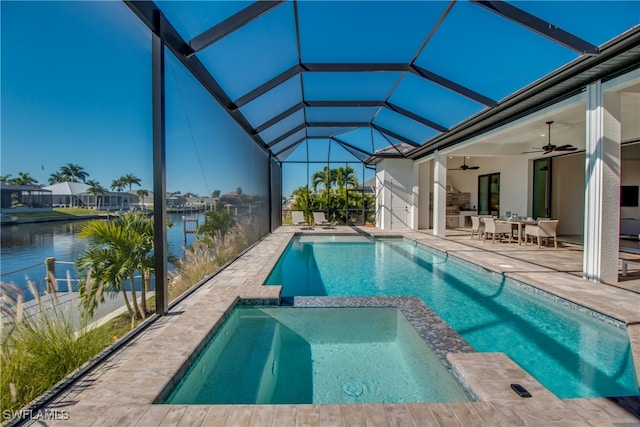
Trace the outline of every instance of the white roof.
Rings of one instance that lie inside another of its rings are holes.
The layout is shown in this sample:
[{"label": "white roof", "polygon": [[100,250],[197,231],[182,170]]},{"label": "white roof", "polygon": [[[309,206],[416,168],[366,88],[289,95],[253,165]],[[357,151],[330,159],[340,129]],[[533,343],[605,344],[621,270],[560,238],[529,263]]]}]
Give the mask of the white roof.
[{"label": "white roof", "polygon": [[85,193],[90,186],[86,184],[82,183],[68,182],[63,182],[44,187],[43,188],[51,191],[53,195],[77,195]]}]

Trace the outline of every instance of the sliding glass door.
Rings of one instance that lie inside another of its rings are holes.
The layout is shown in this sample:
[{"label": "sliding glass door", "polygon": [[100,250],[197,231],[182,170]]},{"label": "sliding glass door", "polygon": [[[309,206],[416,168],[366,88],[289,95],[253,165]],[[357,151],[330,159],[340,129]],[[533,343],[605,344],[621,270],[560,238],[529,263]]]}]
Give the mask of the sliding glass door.
[{"label": "sliding glass door", "polygon": [[500,183],[500,174],[497,173],[478,176],[478,215],[486,215],[499,216]]}]

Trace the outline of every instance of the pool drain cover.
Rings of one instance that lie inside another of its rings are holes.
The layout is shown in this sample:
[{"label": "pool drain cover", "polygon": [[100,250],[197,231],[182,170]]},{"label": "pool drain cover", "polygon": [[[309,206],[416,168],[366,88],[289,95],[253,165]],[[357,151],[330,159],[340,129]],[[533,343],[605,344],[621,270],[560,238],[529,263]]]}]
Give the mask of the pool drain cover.
[{"label": "pool drain cover", "polygon": [[348,382],[343,385],[343,392],[347,395],[354,397],[358,397],[363,394],[363,389],[361,385],[356,382]]}]

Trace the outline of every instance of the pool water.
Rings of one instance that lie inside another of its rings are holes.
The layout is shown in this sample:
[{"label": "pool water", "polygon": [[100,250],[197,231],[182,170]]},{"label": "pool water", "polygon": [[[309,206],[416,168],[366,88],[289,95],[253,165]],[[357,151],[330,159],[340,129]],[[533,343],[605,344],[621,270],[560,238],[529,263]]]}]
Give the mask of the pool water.
[{"label": "pool water", "polygon": [[308,308],[278,307],[266,308],[238,307],[206,346],[199,357],[164,403],[177,404],[310,404],[432,402],[468,401],[469,399],[441,362],[399,310],[391,307],[361,308]]},{"label": "pool water", "polygon": [[503,276],[471,267],[440,252],[402,239],[369,239],[364,237],[300,236],[292,241],[267,280],[267,284],[282,284],[282,296],[317,295],[340,296],[417,296],[480,352],[504,352],[560,398],[625,396],[639,394],[627,330],[565,306],[506,282]]}]

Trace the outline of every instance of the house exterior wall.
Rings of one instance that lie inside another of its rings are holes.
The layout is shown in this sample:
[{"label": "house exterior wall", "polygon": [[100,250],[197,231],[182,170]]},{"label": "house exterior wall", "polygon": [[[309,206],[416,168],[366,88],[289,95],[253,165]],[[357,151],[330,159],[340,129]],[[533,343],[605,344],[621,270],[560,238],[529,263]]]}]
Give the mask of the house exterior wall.
[{"label": "house exterior wall", "polygon": [[377,207],[376,226],[384,230],[390,230],[411,229],[414,218],[418,215],[417,208],[418,196],[414,197],[414,162],[407,159],[385,159],[378,163],[376,169],[378,201]]},{"label": "house exterior wall", "polygon": [[[473,157],[467,162],[475,166],[480,166],[478,170],[448,170],[447,175],[447,184],[464,193],[470,193],[470,205],[478,207],[478,176],[493,173],[500,173],[500,215],[503,216],[508,211],[516,213],[521,216],[527,216],[530,212],[530,203],[528,194],[529,182],[529,166],[527,158],[512,156],[508,157]],[[449,169],[458,167],[463,161],[462,157],[455,157],[447,162]]]}]

